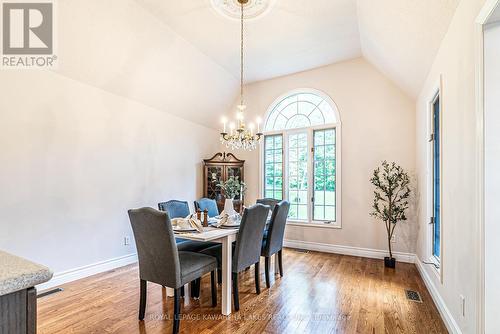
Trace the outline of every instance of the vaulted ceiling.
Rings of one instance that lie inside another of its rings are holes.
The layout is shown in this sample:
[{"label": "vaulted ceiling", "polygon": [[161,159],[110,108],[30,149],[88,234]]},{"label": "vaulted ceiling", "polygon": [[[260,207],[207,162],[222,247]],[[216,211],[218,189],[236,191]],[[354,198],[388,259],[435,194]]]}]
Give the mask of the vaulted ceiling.
[{"label": "vaulted ceiling", "polygon": [[417,97],[447,29],[460,0],[358,0],[358,15],[360,38],[363,56],[396,83],[412,97]]},{"label": "vaulted ceiling", "polygon": [[[245,35],[247,39],[247,82],[254,82],[305,70],[357,57],[363,56],[393,80],[412,97],[417,96],[454,12],[460,0],[277,0],[272,10],[261,18],[247,22]],[[213,9],[209,0],[188,0],[176,1],[154,0],[135,0],[140,4],[207,55],[235,76],[239,76],[239,23],[224,17]]]},{"label": "vaulted ceiling", "polygon": [[[311,1],[295,0],[277,0],[274,7],[263,17],[247,22],[245,26],[247,81],[254,82],[313,68],[360,56],[361,51],[356,10],[356,0],[315,0]],[[239,53],[240,27],[238,21],[226,18],[213,9],[209,0],[189,0],[175,1],[153,0],[135,0],[207,55],[213,59],[235,76],[239,76]]]},{"label": "vaulted ceiling", "polygon": [[[219,116],[230,108],[238,92],[239,62],[239,23],[223,16],[213,9],[209,0],[69,0],[58,3],[58,45],[59,66],[55,71],[60,74],[196,122],[216,128]],[[246,22],[247,83],[289,74],[361,56],[367,59],[411,96],[417,96],[453,15],[459,0],[276,0],[273,8],[263,17]]]}]

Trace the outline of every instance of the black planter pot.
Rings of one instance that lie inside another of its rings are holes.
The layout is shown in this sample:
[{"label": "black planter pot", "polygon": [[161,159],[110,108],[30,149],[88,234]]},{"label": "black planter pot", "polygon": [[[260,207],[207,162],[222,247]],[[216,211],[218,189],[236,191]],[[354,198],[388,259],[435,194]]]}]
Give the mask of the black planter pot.
[{"label": "black planter pot", "polygon": [[384,259],[384,263],[386,268],[395,268],[396,264],[396,260],[395,258],[385,257]]}]

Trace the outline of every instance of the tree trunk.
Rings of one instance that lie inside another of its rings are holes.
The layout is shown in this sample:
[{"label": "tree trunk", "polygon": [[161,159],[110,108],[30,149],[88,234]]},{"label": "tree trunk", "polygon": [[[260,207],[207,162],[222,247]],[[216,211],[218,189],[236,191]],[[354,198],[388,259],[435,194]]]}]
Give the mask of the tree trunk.
[{"label": "tree trunk", "polygon": [[389,254],[391,259],[393,258],[392,253],[391,237],[391,234],[388,234],[388,242]]}]

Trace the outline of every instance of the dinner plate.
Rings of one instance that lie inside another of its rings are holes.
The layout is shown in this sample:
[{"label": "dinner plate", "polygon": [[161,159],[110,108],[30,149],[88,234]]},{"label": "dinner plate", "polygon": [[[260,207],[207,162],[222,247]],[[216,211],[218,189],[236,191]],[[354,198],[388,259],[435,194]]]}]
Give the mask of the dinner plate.
[{"label": "dinner plate", "polygon": [[176,232],[192,232],[196,231],[196,229],[189,227],[191,228],[183,228],[173,227],[173,231]]},{"label": "dinner plate", "polygon": [[223,228],[238,228],[240,227],[240,223],[234,223],[232,224],[224,224],[219,227]]},{"label": "dinner plate", "polygon": [[218,228],[227,229],[237,229],[241,226],[239,225],[222,225]]}]

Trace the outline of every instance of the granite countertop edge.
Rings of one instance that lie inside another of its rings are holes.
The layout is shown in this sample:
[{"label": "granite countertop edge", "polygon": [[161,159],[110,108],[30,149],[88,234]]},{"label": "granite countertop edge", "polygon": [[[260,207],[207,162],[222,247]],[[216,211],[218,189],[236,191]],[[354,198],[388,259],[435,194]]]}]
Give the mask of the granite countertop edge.
[{"label": "granite countertop edge", "polygon": [[49,281],[53,275],[52,271],[46,267],[17,256],[10,254],[6,252],[0,251],[0,296],[5,295],[32,287],[39,284]]}]

